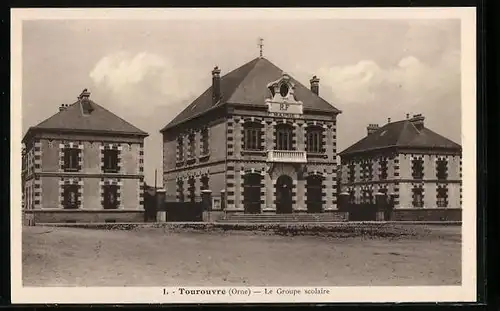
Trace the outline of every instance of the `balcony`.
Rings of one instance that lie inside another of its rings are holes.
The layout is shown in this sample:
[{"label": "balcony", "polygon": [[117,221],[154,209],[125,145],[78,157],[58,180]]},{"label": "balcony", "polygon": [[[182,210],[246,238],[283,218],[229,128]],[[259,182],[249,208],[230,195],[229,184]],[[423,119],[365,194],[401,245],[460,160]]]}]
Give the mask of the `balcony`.
[{"label": "balcony", "polygon": [[307,161],[307,155],[306,151],[286,150],[269,150],[267,154],[267,162],[271,162],[300,163],[306,163]]}]

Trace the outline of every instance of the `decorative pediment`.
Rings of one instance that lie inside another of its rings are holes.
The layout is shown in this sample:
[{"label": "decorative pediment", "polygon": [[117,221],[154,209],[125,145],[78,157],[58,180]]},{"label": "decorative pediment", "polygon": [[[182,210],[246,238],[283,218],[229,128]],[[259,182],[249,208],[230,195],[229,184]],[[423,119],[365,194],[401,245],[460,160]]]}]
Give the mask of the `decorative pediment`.
[{"label": "decorative pediment", "polygon": [[267,87],[270,91],[271,98],[266,99],[266,103],[268,107],[269,112],[273,113],[294,114],[302,114],[302,102],[296,100],[294,93],[295,89],[295,84],[289,75],[284,72],[278,80],[267,83]]}]

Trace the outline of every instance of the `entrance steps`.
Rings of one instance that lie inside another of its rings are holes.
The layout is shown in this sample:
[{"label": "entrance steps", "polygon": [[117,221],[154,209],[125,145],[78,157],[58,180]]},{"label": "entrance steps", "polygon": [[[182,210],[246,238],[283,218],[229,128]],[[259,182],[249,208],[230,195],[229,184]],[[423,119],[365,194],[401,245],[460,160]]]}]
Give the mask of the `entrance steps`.
[{"label": "entrance steps", "polygon": [[294,214],[229,214],[224,218],[218,220],[217,222],[222,223],[300,223],[329,222],[337,222],[346,221],[344,213],[334,213],[324,212],[326,213]]}]

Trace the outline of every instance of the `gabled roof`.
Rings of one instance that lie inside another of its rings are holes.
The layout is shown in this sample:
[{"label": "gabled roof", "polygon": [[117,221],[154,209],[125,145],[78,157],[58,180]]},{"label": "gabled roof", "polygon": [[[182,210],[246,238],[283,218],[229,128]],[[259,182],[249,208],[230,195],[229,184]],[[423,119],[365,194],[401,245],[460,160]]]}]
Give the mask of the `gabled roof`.
[{"label": "gabled roof", "polygon": [[429,149],[448,149],[451,151],[460,151],[462,146],[442,136],[427,128],[422,127],[419,131],[409,119],[400,121],[389,123],[363,138],[343,151],[339,153],[340,156],[357,153],[360,153],[371,150],[395,147],[400,148]]},{"label": "gabled roof", "polygon": [[[165,130],[202,114],[213,108],[219,107],[227,103],[255,106],[265,106],[265,99],[271,97],[267,84],[281,77],[283,71],[268,60],[264,58],[257,58],[236,69],[221,77],[220,84],[222,100],[214,104],[212,100],[212,85],[180,113],[165,127],[161,131]],[[337,114],[341,112],[329,103],[311,91],[292,77],[290,78],[295,84],[295,95],[297,99],[303,102],[304,109],[323,111]]]},{"label": "gabled roof", "polygon": [[113,133],[124,135],[133,135],[147,137],[148,133],[144,132],[118,116],[87,98],[80,99],[72,104],[65,106],[62,110],[35,126],[30,127],[25,137],[32,131],[57,130],[68,132],[81,132],[104,133],[108,134]]}]

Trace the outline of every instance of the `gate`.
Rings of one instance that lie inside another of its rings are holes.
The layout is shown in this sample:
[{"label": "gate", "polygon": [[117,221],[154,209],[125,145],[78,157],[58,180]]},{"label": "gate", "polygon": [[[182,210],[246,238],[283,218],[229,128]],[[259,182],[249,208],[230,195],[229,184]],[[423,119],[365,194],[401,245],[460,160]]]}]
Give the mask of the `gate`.
[{"label": "gate", "polygon": [[350,202],[349,198],[349,194],[345,193],[341,193],[339,196],[338,205],[339,210],[343,212],[348,212],[348,217],[349,221],[387,221],[391,220],[391,216],[394,205],[393,198],[381,193],[376,194],[374,203],[358,203]]},{"label": "gate", "polygon": [[204,206],[203,202],[165,202],[162,210],[166,211],[166,222],[199,222],[203,221],[203,216]]}]

